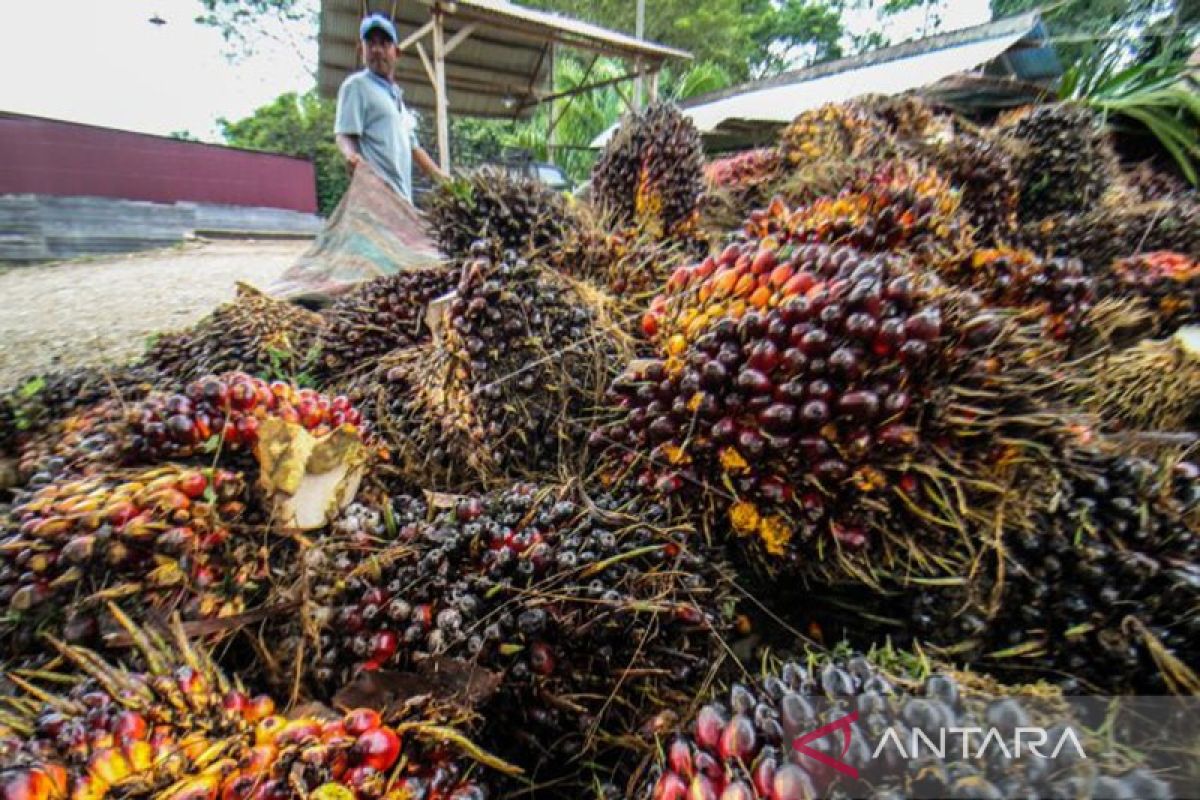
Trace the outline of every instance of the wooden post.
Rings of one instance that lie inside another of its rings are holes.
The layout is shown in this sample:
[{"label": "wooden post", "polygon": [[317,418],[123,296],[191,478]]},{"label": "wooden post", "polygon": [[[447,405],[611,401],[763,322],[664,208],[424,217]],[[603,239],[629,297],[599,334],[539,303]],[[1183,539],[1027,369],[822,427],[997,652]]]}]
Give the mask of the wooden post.
[{"label": "wooden post", "polygon": [[[635,37],[640,40],[644,39],[645,31],[645,0],[637,0],[636,5],[635,28]],[[637,74],[634,84],[633,97],[634,107],[640,110],[643,100],[643,89],[642,66],[640,59],[636,62]]]},{"label": "wooden post", "polygon": [[650,103],[655,103],[658,99],[658,95],[660,71],[656,70],[649,76],[649,99]]},{"label": "wooden post", "polygon": [[436,120],[439,154],[439,165],[443,171],[450,172],[448,109],[445,75],[445,34],[443,12],[436,6],[432,9],[433,19],[433,59],[434,63]]}]

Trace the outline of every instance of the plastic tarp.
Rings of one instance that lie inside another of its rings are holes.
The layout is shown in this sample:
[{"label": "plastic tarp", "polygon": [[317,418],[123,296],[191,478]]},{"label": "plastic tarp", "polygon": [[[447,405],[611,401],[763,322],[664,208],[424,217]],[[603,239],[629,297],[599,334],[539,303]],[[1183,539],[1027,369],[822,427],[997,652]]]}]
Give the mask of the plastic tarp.
[{"label": "plastic tarp", "polygon": [[412,269],[426,268],[442,259],[429,233],[426,220],[419,210],[400,195],[365,165],[357,169],[345,195],[310,248],[267,291],[279,298],[320,303],[364,281]]}]

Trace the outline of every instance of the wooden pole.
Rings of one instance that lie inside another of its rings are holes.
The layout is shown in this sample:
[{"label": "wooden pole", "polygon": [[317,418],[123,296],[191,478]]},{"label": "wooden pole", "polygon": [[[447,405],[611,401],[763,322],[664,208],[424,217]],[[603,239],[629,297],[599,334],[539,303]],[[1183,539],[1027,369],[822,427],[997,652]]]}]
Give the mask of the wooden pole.
[{"label": "wooden pole", "polygon": [[[643,101],[643,91],[642,64],[639,58],[635,63],[637,75],[635,79],[633,91],[633,102],[635,109],[640,109]],[[635,37],[640,40],[644,39],[645,17],[645,0],[636,0],[636,8]]]},{"label": "wooden pole", "polygon": [[658,98],[659,82],[660,72],[656,70],[650,74],[649,81],[649,101],[653,103],[657,102]]},{"label": "wooden pole", "polygon": [[439,165],[443,171],[450,172],[448,109],[445,75],[445,35],[443,14],[437,6],[433,10],[433,55],[435,79],[435,98],[437,131],[439,154]]}]

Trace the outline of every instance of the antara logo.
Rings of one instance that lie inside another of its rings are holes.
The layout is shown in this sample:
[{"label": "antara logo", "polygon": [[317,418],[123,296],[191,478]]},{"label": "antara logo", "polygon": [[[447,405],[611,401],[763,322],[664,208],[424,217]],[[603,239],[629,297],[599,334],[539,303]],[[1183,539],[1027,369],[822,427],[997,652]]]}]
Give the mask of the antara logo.
[{"label": "antara logo", "polygon": [[[957,756],[964,760],[981,759],[994,752],[1003,753],[1006,757],[1020,759],[1027,753],[1033,757],[1055,759],[1069,746],[1080,760],[1088,758],[1075,731],[1070,727],[1063,728],[1053,743],[1050,731],[1037,727],[1016,727],[1012,735],[1012,747],[997,728],[947,727],[939,730],[935,738],[917,728],[911,729],[907,749],[899,731],[888,727],[873,749],[871,759],[878,759],[889,747],[905,759],[913,759],[923,755],[933,755],[942,758]],[[853,733],[852,725],[858,721],[859,713],[855,711],[794,739],[792,744],[795,751],[853,779],[860,777],[857,769],[841,760],[849,750]],[[841,754],[836,758],[811,746],[813,742],[841,731]],[[962,747],[956,752],[950,747],[956,738]],[[1054,749],[1046,753],[1042,750],[1052,744]]]}]

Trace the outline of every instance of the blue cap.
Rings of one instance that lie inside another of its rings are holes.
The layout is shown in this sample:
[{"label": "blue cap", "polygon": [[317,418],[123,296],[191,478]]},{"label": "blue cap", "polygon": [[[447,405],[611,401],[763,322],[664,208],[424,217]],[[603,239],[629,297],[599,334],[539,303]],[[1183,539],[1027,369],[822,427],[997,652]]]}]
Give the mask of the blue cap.
[{"label": "blue cap", "polygon": [[396,30],[392,22],[386,17],[379,13],[373,13],[364,17],[360,25],[360,38],[365,41],[372,30],[378,29],[384,31],[391,39],[393,43],[398,42],[398,38]]}]

